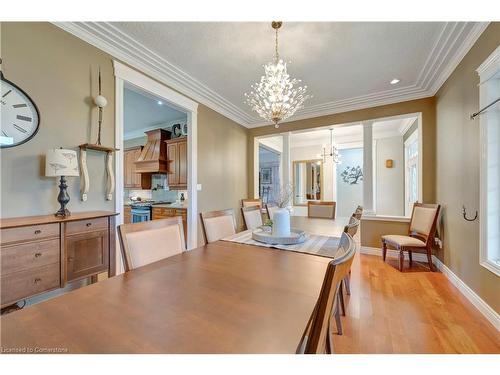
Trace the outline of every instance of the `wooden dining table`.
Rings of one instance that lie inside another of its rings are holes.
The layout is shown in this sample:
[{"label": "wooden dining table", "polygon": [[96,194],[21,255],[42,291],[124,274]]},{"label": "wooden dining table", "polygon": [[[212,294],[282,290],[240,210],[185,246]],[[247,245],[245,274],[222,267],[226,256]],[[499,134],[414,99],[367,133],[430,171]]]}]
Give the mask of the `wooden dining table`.
[{"label": "wooden dining table", "polygon": [[[218,241],[198,248],[76,290],[60,296],[2,316],[0,320],[1,341],[0,348],[2,353],[295,353],[318,296],[329,258],[222,241]],[[292,226],[322,234],[338,235],[339,222],[322,219],[292,218]]]}]

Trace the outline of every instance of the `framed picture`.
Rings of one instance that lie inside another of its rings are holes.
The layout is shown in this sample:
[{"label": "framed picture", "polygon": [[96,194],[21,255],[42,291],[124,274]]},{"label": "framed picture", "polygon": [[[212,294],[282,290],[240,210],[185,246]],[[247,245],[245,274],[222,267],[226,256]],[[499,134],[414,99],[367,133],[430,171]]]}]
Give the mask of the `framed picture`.
[{"label": "framed picture", "polygon": [[261,174],[260,172],[261,178],[261,184],[271,184],[272,182],[272,168],[261,168]]}]

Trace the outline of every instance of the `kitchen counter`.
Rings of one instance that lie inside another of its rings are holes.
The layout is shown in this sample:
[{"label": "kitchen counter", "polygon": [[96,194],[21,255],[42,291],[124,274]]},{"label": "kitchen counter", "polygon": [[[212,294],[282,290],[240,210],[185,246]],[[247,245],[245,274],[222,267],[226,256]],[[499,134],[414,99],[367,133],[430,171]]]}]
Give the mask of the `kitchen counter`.
[{"label": "kitchen counter", "polygon": [[165,204],[155,204],[152,206],[153,208],[157,207],[164,208],[170,208],[183,209],[187,209],[188,207],[188,206],[187,202],[173,202],[175,203]]}]

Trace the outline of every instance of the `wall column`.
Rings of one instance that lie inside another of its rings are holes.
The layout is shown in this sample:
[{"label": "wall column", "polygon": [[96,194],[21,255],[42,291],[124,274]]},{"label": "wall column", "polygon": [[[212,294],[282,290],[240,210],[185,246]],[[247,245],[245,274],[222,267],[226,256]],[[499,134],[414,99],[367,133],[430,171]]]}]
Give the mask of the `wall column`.
[{"label": "wall column", "polygon": [[363,201],[364,213],[368,215],[375,215],[373,184],[373,122],[368,121],[363,123]]},{"label": "wall column", "polygon": [[282,188],[288,184],[292,184],[291,162],[290,145],[290,131],[282,134],[283,139],[282,162]]}]

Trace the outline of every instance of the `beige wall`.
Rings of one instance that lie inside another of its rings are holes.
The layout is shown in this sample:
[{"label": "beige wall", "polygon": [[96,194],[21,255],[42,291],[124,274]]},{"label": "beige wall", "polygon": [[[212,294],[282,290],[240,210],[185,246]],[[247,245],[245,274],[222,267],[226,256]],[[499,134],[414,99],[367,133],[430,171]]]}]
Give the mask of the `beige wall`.
[{"label": "beige wall", "polygon": [[[198,183],[202,185],[202,191],[198,193],[198,212],[233,208],[237,216],[238,226],[242,225],[240,209],[242,199],[247,197],[247,162],[246,158],[247,148],[248,129],[241,126],[203,105],[199,105],[198,110]],[[199,235],[198,242],[202,245],[204,238],[199,224]]]},{"label": "beige wall", "polygon": [[[101,66],[103,80],[103,94],[108,98],[108,105],[105,110],[102,140],[103,145],[114,145],[114,78],[111,56],[49,23],[1,23],[1,55],[3,59],[2,70],[6,77],[24,89],[35,101],[40,111],[41,122],[40,129],[35,138],[19,147],[1,150],[1,217],[8,217],[54,213],[58,209],[57,196],[58,190],[55,179],[44,177],[44,154],[47,149],[61,146],[77,150],[78,144],[96,141],[96,111],[91,98],[96,92],[96,67]],[[239,200],[247,196],[247,130],[231,120],[200,104],[198,111],[198,179],[204,189],[198,193],[198,211],[217,210],[231,207],[238,211]],[[88,162],[91,186],[88,201],[84,203],[79,200],[79,178],[69,178],[70,210],[77,212],[96,209],[114,210],[114,202],[104,200],[105,179],[104,158],[102,154],[88,151]],[[203,243],[203,235],[199,232],[199,243]]]},{"label": "beige wall", "polygon": [[[96,93],[96,67],[101,66],[103,81],[103,92],[109,103],[104,111],[102,137],[102,144],[107,145],[114,145],[114,79],[111,58],[106,54],[52,25],[47,23],[10,23],[2,22],[1,27],[1,56],[3,60],[2,69],[5,76],[26,91],[38,106],[41,121],[38,133],[28,142],[17,147],[1,150],[1,217],[7,217],[54,213],[58,208],[56,179],[44,177],[44,156],[47,148],[62,147],[76,150],[79,144],[96,141],[97,123],[95,108],[90,97]],[[97,209],[113,210],[114,202],[105,200],[105,173],[104,154],[88,151],[88,163],[90,175],[90,189],[87,202],[83,203],[79,198],[79,178],[68,178],[70,201],[68,208],[72,211],[81,211]]]},{"label": "beige wall", "polygon": [[324,126],[349,123],[404,114],[422,112],[423,165],[424,170],[423,177],[423,198],[424,202],[434,202],[435,197],[435,109],[434,98],[421,99],[365,109],[312,118],[284,123],[277,129],[272,126],[267,126],[250,129],[248,143],[248,185],[249,195],[253,196],[254,192],[253,179],[253,168],[254,158],[253,151],[254,137],[259,136],[303,129],[309,129]]},{"label": "beige wall", "polygon": [[381,248],[381,236],[386,234],[403,235],[408,235],[409,223],[405,222],[389,220],[371,220],[366,218],[362,218],[360,228],[360,238],[362,246],[370,247]]},{"label": "beige wall", "polygon": [[474,70],[500,45],[500,23],[492,23],[486,30],[438,92],[436,96],[437,135],[436,166],[436,198],[443,206],[441,234],[445,246],[439,256],[450,269],[494,309],[500,313],[500,278],[479,264],[479,222],[466,222],[461,215],[462,205],[466,206],[471,216],[479,207],[479,121],[471,121],[468,117],[479,109],[479,77]]}]

